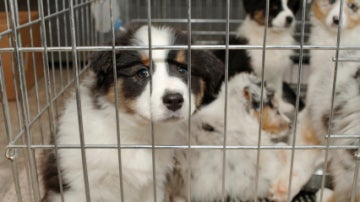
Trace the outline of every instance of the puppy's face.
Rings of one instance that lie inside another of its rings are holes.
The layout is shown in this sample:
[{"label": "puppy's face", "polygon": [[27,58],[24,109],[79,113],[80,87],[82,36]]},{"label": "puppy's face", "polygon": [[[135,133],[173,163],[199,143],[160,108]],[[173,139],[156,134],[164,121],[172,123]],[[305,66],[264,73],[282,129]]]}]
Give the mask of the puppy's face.
[{"label": "puppy's face", "polygon": [[360,25],[360,0],[344,0],[343,10],[343,14],[340,22],[340,6],[341,0],[315,0],[312,5],[312,12],[314,16],[322,23],[331,30],[337,32],[339,24],[342,23],[342,29],[351,29],[355,27]]},{"label": "puppy's face", "polygon": [[[287,30],[288,28],[293,27],[295,23],[295,19],[294,15],[297,11],[299,7],[299,0],[271,0],[269,7],[269,18],[268,22],[269,28],[275,31]],[[266,15],[266,0],[248,0],[244,2],[244,7],[247,14],[260,25],[265,25]]]},{"label": "puppy's face", "polygon": [[[190,96],[189,91],[188,77],[190,65],[187,62],[187,51],[183,50],[167,50],[157,49],[151,51],[152,56],[150,60],[149,50],[121,50],[116,53],[116,72],[117,80],[118,108],[126,113],[138,115],[140,117],[147,120],[153,120],[154,123],[171,121],[183,119],[188,117],[189,113],[193,113],[203,102],[204,98],[212,96],[215,92],[216,82],[220,82],[222,69],[222,64],[209,53],[202,51],[194,51],[191,67],[192,70]],[[103,52],[93,61],[92,66],[97,76],[97,84],[95,89],[107,99],[110,103],[115,103],[115,90],[113,68],[112,52]],[[151,27],[151,46],[187,45],[187,35],[169,28],[163,27]],[[148,26],[134,26],[129,28],[117,37],[116,45],[137,46],[149,46],[148,31]]]}]

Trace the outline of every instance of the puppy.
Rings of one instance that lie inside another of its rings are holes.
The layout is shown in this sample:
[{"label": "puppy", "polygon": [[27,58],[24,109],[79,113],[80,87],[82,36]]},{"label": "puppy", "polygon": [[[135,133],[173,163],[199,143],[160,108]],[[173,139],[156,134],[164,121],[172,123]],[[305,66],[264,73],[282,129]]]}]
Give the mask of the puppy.
[{"label": "puppy", "polygon": [[[148,49],[136,50],[116,50],[116,72],[113,71],[113,53],[110,51],[97,53],[92,60],[89,74],[79,88],[82,110],[82,120],[85,145],[91,145],[104,146],[115,145],[115,148],[92,148],[86,149],[86,159],[90,197],[92,201],[120,201],[120,179],[123,184],[123,192],[124,200],[129,202],[154,201],[154,188],[157,194],[157,201],[163,201],[165,175],[172,167],[173,150],[155,150],[156,188],[153,187],[153,175],[152,150],[144,148],[130,149],[121,149],[122,169],[122,175],[119,175],[119,169],[117,145],[117,127],[119,127],[120,141],[122,145],[152,145],[152,129],[154,137],[154,145],[175,145],[178,141],[176,131],[184,120],[205,102],[209,102],[215,96],[217,87],[223,76],[223,64],[214,56],[208,52],[197,50],[191,51],[192,63],[187,65],[187,50],[170,50],[160,49],[152,50],[152,60]],[[65,201],[86,201],[81,152],[79,148],[73,149],[59,149],[56,156],[54,152],[49,152],[43,170],[44,183],[46,192],[45,201],[61,201],[60,185],[63,191]],[[79,146],[80,141],[76,99],[74,95],[65,103],[65,109],[60,117],[56,135],[54,140],[58,146],[65,145]],[[168,27],[161,27],[151,26],[151,45],[184,45],[188,43],[186,34]],[[130,25],[125,31],[120,33],[116,40],[116,46],[149,46],[148,32],[149,26]],[[116,109],[119,113],[119,122],[116,122]],[[114,85],[114,73],[116,73],[117,86]],[[187,77],[191,73],[191,82]],[[57,173],[57,164],[61,172]],[[190,82],[191,87],[189,96],[189,86]],[[118,97],[116,101],[115,89]],[[187,70],[191,66],[191,72]]]},{"label": "puppy", "polygon": [[[337,76],[333,109],[333,116],[330,129],[329,121],[331,110],[331,103],[335,69],[335,63],[332,61],[336,54],[336,50],[311,50],[311,73],[309,78],[307,94],[307,105],[300,116],[296,145],[326,145],[326,137],[329,133],[340,135],[354,135],[360,133],[359,121],[360,119],[360,96],[359,92],[360,80],[360,71],[359,64],[350,62],[338,62]],[[360,32],[360,8],[357,2],[350,0],[344,1],[342,18],[339,17],[340,9],[340,0],[315,0],[312,5],[312,13],[311,20],[313,25],[310,40],[311,45],[324,46],[335,46],[337,42],[337,32],[341,23],[341,46],[349,46],[360,45],[360,41],[358,35]],[[330,167],[330,171],[334,178],[334,197],[330,200],[339,201],[351,201],[351,191],[356,190],[354,201],[360,201],[360,195],[359,188],[352,187],[354,181],[360,182],[360,178],[354,178],[357,149],[339,150],[329,150]],[[316,167],[324,160],[323,152],[319,150],[300,150],[296,152],[294,163],[294,168],[290,193],[288,193],[289,172],[288,167],[279,178],[273,187],[274,198],[285,202],[289,194],[291,199],[301,188],[311,176]],[[359,146],[359,138],[330,138],[330,145],[341,146]],[[354,57],[360,57],[360,50],[339,50],[339,58]]]},{"label": "puppy", "polygon": [[[287,159],[287,154],[279,150],[268,150],[260,153],[259,168],[256,164],[257,156],[257,151],[253,149],[243,149],[226,150],[226,165],[225,192],[227,201],[239,200],[244,201],[268,197],[269,193],[271,182]],[[174,192],[169,201],[183,201],[187,199],[187,194],[188,186],[191,186],[191,201],[217,201],[221,200],[222,194],[222,159],[223,151],[218,149],[192,149],[188,152],[184,151],[177,151],[176,160],[176,168],[169,176],[170,186],[169,190]],[[248,146],[256,147],[258,143],[259,127],[259,123],[260,119],[259,114],[261,98],[261,92],[260,81],[254,76],[245,73],[234,76],[228,83],[227,128],[226,134],[227,138],[226,146]],[[191,128],[191,145],[209,145],[222,146],[224,139],[225,116],[224,112],[225,96],[225,87],[223,86],[218,98],[214,101],[200,110],[192,117]],[[273,92],[265,88],[263,98],[263,106],[261,140],[261,145],[274,145],[270,139],[287,132],[289,127],[289,120],[278,111],[276,99]],[[258,192],[255,196],[255,178],[257,170],[259,173]],[[188,175],[189,171],[191,176],[190,181],[187,181]]]},{"label": "puppy", "polygon": [[[270,87],[275,90],[275,95],[280,102],[280,110],[284,112],[291,112],[294,108],[296,101],[296,95],[286,82],[283,86],[283,76],[286,70],[292,67],[292,62],[290,58],[294,51],[289,50],[266,50],[264,77]],[[299,0],[271,0],[269,7],[268,29],[267,36],[267,45],[291,45],[296,43],[293,37],[295,21],[294,15],[297,11],[299,7]],[[250,0],[246,0],[244,4],[246,15],[245,19],[238,29],[235,37],[231,37],[229,43],[232,45],[263,45],[264,33],[266,22],[266,1]],[[260,78],[262,74],[262,50],[250,49],[231,49],[229,52],[229,75],[233,75],[239,72],[253,72]],[[214,53],[223,61],[225,61],[225,50],[219,50]],[[304,104],[300,101],[299,109],[303,108]],[[282,100],[284,90],[284,98],[285,102]]]}]

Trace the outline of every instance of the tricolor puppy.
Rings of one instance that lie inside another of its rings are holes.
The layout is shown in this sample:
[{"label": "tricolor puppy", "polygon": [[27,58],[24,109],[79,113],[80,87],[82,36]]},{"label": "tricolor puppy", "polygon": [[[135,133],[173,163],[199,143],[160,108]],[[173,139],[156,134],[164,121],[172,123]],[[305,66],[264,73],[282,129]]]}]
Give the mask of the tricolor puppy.
[{"label": "tricolor puppy", "polygon": [[[187,192],[189,185],[191,188],[191,197],[192,201],[217,201],[221,200],[222,194],[222,173],[223,169],[222,164],[223,151],[218,149],[193,149],[189,151],[177,151],[176,160],[176,166],[173,172],[169,176],[170,201],[178,201],[187,199]],[[269,150],[261,152],[259,167],[258,195],[254,192],[256,171],[257,150],[243,149],[226,150],[226,163],[225,192],[227,201],[248,201],[257,198],[265,198],[269,196],[269,192],[272,180],[278,175],[278,172],[287,159],[287,154],[282,151],[276,150]],[[260,81],[254,76],[245,73],[241,73],[231,79],[228,84],[227,115],[226,119],[227,123],[227,140],[226,145],[231,146],[257,146],[258,142],[259,128],[259,114],[261,98],[261,94]],[[225,87],[223,86],[218,98],[214,101],[201,109],[193,116],[191,128],[191,145],[211,145],[222,146],[224,139],[225,116],[224,112],[225,96]],[[289,130],[289,120],[278,111],[273,92],[265,88],[263,96],[263,113],[261,137],[261,145],[273,145],[271,138],[281,135]],[[189,171],[191,175],[189,182],[188,180]]]},{"label": "tricolor puppy", "polygon": [[[318,49],[316,50],[311,50],[311,57],[310,62],[311,72],[308,83],[306,106],[299,119],[299,124],[297,138],[297,145],[326,145],[326,137],[329,133],[339,135],[351,135],[360,133],[360,128],[359,124],[360,116],[360,96],[359,92],[360,80],[360,68],[358,63],[350,62],[338,62],[337,76],[333,109],[333,116],[331,124],[332,128],[329,125],[332,95],[335,70],[335,64],[333,61],[336,55],[336,50],[324,50]],[[311,45],[322,46],[336,46],[338,30],[340,24],[341,32],[341,42],[340,46],[360,46],[360,40],[359,36],[360,30],[360,12],[359,1],[348,0],[344,0],[342,16],[340,18],[340,0],[315,0],[312,4],[312,12],[311,21],[313,25],[310,38]],[[329,150],[330,160],[330,169],[331,173],[334,177],[334,192],[333,201],[351,201],[352,191],[355,190],[354,201],[360,202],[360,193],[358,187],[353,187],[354,180],[360,183],[360,176],[356,180],[354,177],[357,149],[340,150]],[[302,150],[296,152],[294,163],[294,174],[292,178],[291,193],[288,192],[289,170],[283,172],[288,176],[282,175],[274,186],[274,198],[285,201],[290,194],[290,199],[296,194],[311,176],[319,162],[323,161],[324,155],[318,150]],[[359,138],[344,138],[330,139],[330,145],[341,146],[350,146],[359,145]],[[360,50],[339,50],[339,58],[356,58],[360,57]]]},{"label": "tricolor puppy", "polygon": [[[152,50],[152,60],[148,49],[140,50],[123,50],[116,51],[116,72],[113,71],[113,55],[111,51],[98,53],[92,60],[89,74],[82,83],[79,90],[81,100],[82,118],[84,140],[86,145],[96,145],[96,148],[86,149],[86,165],[90,197],[92,201],[120,201],[120,180],[123,185],[123,195],[126,202],[154,201],[154,188],[157,194],[157,201],[163,201],[164,193],[165,174],[172,168],[173,150],[155,150],[156,188],[153,187],[153,175],[152,150],[147,148],[127,149],[121,149],[121,160],[122,175],[119,175],[118,146],[118,137],[122,145],[152,145],[152,128],[155,145],[176,145],[180,137],[175,133],[183,121],[199,107],[214,98],[215,94],[223,75],[223,64],[207,51],[195,50],[191,51],[192,61],[191,65],[187,63],[187,50],[164,50],[160,49]],[[60,149],[56,154],[52,152],[47,154],[47,158],[43,171],[44,182],[46,193],[45,199],[49,201],[61,201],[61,190],[65,201],[86,201],[81,150],[77,149]],[[65,104],[65,108],[60,118],[54,141],[58,146],[65,145],[79,146],[80,139],[76,99],[73,95]],[[187,35],[168,27],[159,27],[151,26],[151,46],[167,45],[188,45]],[[117,36],[116,41],[116,46],[149,46],[149,27],[131,25]],[[119,122],[116,122],[116,109],[119,113]],[[56,172],[58,164],[60,173]],[[187,77],[191,73],[191,81]],[[191,87],[189,96],[189,85],[190,81]],[[114,75],[117,79],[115,86]]]},{"label": "tricolor puppy", "polygon": [[[289,49],[285,50],[266,50],[264,77],[270,87],[275,90],[275,95],[280,102],[280,110],[284,112],[291,112],[294,108],[296,101],[296,95],[287,84],[283,83],[283,77],[286,70],[292,68],[292,62],[290,57],[294,52]],[[295,14],[298,10],[299,4],[299,0],[271,0],[269,6],[269,10],[267,40],[266,45],[292,45],[296,43],[293,37],[295,23]],[[246,15],[245,19],[238,29],[235,37],[231,37],[229,41],[230,45],[263,45],[264,36],[264,32],[266,24],[266,1],[254,0],[245,0],[244,5]],[[231,49],[229,52],[229,74],[231,75],[240,72],[253,72],[260,78],[262,74],[262,62],[263,54],[262,50],[250,49]],[[214,53],[225,62],[225,51],[221,50]],[[303,103],[300,103],[300,109],[303,109]]]}]

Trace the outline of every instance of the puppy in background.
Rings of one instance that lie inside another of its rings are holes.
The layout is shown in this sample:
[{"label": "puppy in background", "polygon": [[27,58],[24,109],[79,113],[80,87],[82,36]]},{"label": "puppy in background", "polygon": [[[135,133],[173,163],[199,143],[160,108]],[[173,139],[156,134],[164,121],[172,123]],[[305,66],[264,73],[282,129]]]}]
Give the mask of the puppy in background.
[{"label": "puppy in background", "polygon": [[[268,197],[271,183],[287,159],[287,153],[281,150],[268,150],[261,152],[259,164],[257,168],[257,149],[245,149],[226,150],[226,163],[225,192],[227,200],[232,201],[245,201]],[[217,201],[221,200],[222,194],[222,161],[223,151],[220,149],[192,149],[188,152],[178,149],[175,159],[176,165],[174,171],[168,175],[170,196],[170,201],[186,201],[188,186],[191,186],[191,200],[202,202]],[[235,76],[230,79],[228,84],[227,127],[227,146],[245,146],[256,147],[258,143],[259,128],[260,116],[259,116],[261,97],[261,82],[255,76],[243,73]],[[225,88],[224,84],[217,99],[208,105],[202,108],[192,117],[191,128],[191,145],[209,145],[222,146],[224,139],[225,116],[224,112],[225,96]],[[261,145],[274,145],[270,139],[280,137],[288,132],[289,126],[289,120],[279,112],[276,98],[273,92],[265,87],[263,97],[263,105],[261,139]],[[258,194],[254,192],[256,184],[256,171],[259,175],[258,186]],[[191,174],[191,179],[187,182],[189,171]]]},{"label": "puppy in background", "polygon": [[[294,54],[293,50],[285,49],[287,50],[266,50],[264,77],[269,86],[275,90],[275,96],[279,101],[280,111],[287,113],[293,111],[296,101],[296,95],[286,82],[283,85],[283,77],[286,70],[292,68],[292,63],[290,56]],[[296,42],[293,37],[295,24],[295,14],[299,7],[299,0],[271,0],[269,7],[268,29],[266,45],[292,45]],[[229,43],[232,45],[263,45],[264,36],[264,32],[266,24],[266,1],[250,0],[244,1],[244,8],[247,16],[238,29],[235,37],[231,37]],[[230,76],[239,72],[252,72],[256,75],[261,78],[262,72],[262,58],[263,53],[261,49],[231,49],[229,52],[229,74]],[[225,50],[219,50],[214,53],[223,61],[225,61]],[[304,106],[303,102],[300,102],[299,109],[301,110]]]},{"label": "puppy in background", "polygon": [[[311,73],[309,78],[306,103],[307,105],[299,117],[299,124],[296,145],[326,145],[326,137],[329,133],[339,135],[351,135],[360,134],[360,95],[359,91],[360,81],[360,64],[352,62],[343,62],[339,61],[337,69],[337,76],[333,109],[333,115],[331,125],[329,125],[332,95],[335,70],[335,63],[332,59],[336,57],[336,50],[311,50]],[[344,0],[342,16],[339,16],[341,0],[315,0],[312,4],[312,12],[311,21],[313,25],[310,40],[311,45],[324,46],[336,46],[339,26],[341,25],[341,41],[340,46],[360,46],[360,11],[359,2],[351,0]],[[329,156],[330,162],[329,166],[330,172],[333,176],[334,194],[330,200],[342,202],[345,201],[351,201],[352,196],[355,202],[360,202],[360,193],[359,189],[360,177],[355,178],[356,155],[360,152],[356,149],[337,149],[335,150],[329,150]],[[281,201],[286,201],[288,196],[293,197],[309,179],[317,166],[325,159],[322,150],[298,150],[295,155],[293,176],[289,176],[289,170],[288,166],[273,187],[274,199]],[[359,142],[358,138],[345,138],[329,138],[330,145],[341,146],[351,146],[358,148]],[[360,50],[339,50],[339,58],[360,58]],[[291,193],[288,193],[288,187],[289,177],[292,177]],[[353,187],[353,181],[357,181],[358,187]],[[356,191],[353,197],[352,191]]]},{"label": "puppy in background", "polygon": [[[176,145],[180,137],[175,132],[190,115],[205,102],[213,99],[223,76],[223,64],[214,56],[207,51],[192,50],[192,63],[187,64],[187,50],[152,50],[152,61],[149,57],[149,51],[148,26],[131,25],[116,38],[116,46],[146,46],[140,50],[129,50],[125,49],[116,51],[116,72],[113,71],[113,51],[99,52],[92,58],[89,72],[79,88],[82,110],[82,118],[84,141],[85,145],[98,145],[102,146],[117,145],[117,129],[119,126],[120,142],[124,145],[152,145],[152,130],[153,128],[155,145]],[[92,201],[120,201],[120,179],[123,184],[123,195],[125,201],[134,202],[154,201],[154,188],[157,194],[157,201],[162,202],[164,198],[164,185],[167,172],[172,169],[173,150],[155,150],[156,188],[153,187],[152,149],[121,149],[122,169],[122,176],[119,175],[118,150],[109,148],[87,148],[85,153],[90,197]],[[81,151],[79,148],[73,149],[63,149],[59,148],[57,154],[53,151],[47,153],[44,166],[42,172],[46,194],[44,200],[52,202],[62,201],[77,202],[86,201]],[[80,145],[80,138],[76,99],[74,94],[65,104],[65,108],[59,120],[58,129],[53,141],[58,145]],[[151,26],[152,45],[188,45],[187,34],[168,27]],[[116,109],[119,113],[119,122],[116,122]],[[191,98],[189,94],[189,83],[191,83]],[[188,74],[192,74],[191,81],[188,81]],[[118,80],[115,86],[114,75]],[[58,164],[60,172],[56,172]],[[192,71],[188,71],[189,64]]]}]

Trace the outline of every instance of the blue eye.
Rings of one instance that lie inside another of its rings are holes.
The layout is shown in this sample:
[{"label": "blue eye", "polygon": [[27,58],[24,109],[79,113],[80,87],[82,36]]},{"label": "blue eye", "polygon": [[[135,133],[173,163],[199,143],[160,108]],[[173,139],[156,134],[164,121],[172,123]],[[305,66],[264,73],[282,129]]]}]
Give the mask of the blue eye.
[{"label": "blue eye", "polygon": [[150,75],[150,71],[149,73],[148,69],[143,69],[139,70],[136,74],[140,79],[145,79],[149,77]]},{"label": "blue eye", "polygon": [[178,71],[181,75],[185,75],[187,73],[187,69],[183,67],[178,67]]}]

